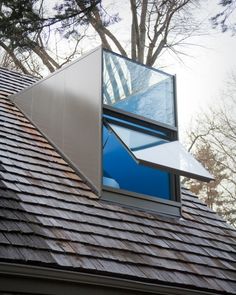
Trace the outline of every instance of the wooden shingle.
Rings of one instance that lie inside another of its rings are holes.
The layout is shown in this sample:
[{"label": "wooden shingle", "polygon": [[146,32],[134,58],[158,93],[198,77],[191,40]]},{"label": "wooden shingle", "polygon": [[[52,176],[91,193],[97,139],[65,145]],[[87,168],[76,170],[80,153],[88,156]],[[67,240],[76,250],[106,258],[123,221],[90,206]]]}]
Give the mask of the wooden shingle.
[{"label": "wooden shingle", "polygon": [[34,78],[0,68],[0,261],[41,266],[87,272],[150,282],[208,291],[218,294],[236,294],[236,231],[187,190],[182,190],[182,219],[174,219],[101,201],[64,160],[39,132],[6,97],[36,81]]}]

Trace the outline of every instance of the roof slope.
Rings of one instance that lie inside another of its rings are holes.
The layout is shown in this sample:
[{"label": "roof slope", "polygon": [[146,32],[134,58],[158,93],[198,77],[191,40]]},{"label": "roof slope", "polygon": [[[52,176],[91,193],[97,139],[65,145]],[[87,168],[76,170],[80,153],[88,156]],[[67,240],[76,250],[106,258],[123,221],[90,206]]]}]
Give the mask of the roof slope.
[{"label": "roof slope", "polygon": [[0,98],[3,98],[15,93],[21,90],[35,82],[39,79],[28,75],[24,75],[18,72],[13,71],[2,67],[0,67]]},{"label": "roof slope", "polygon": [[28,84],[29,77],[0,69],[1,84],[0,89],[0,248],[0,261],[46,266],[100,274],[104,274],[158,283],[211,291],[215,294],[236,294],[236,232],[194,196],[187,191],[183,191],[182,197],[183,205],[183,218],[177,220],[163,217],[153,214],[130,209],[100,201],[98,198],[43,137],[37,130],[7,98],[8,94],[20,89],[24,85]]}]

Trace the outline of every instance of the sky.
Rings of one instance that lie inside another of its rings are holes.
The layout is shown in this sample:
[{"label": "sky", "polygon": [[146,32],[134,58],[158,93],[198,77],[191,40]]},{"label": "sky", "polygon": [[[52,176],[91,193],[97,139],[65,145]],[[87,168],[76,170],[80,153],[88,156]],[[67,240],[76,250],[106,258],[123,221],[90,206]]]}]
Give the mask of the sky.
[{"label": "sky", "polygon": [[[180,63],[179,58],[168,53],[162,54],[158,64],[162,65],[161,69],[171,74],[176,74],[177,78],[177,91],[178,113],[180,135],[180,139],[184,139],[186,134],[186,130],[193,124],[198,113],[205,111],[212,105],[216,105],[221,93],[225,87],[229,76],[236,68],[236,35],[232,37],[231,33],[223,33],[219,30],[214,30],[211,25],[209,18],[213,16],[218,12],[220,8],[217,4],[219,0],[199,0],[202,4],[200,8],[194,11],[197,20],[204,24],[204,30],[200,36],[194,36],[186,40],[193,45],[185,46],[184,50],[187,56],[180,56],[182,61]],[[104,6],[114,13],[119,13],[122,18],[120,22],[109,27],[120,39],[129,40],[129,33],[128,29],[130,21],[130,12],[129,1],[107,0],[103,0]],[[84,52],[98,45],[98,41],[91,38],[89,44],[80,43],[85,47]],[[235,14],[235,23],[236,21],[236,12]],[[127,42],[127,48],[130,46]]]},{"label": "sky", "polygon": [[[213,29],[211,24],[209,18],[213,16],[218,12],[220,8],[217,4],[219,0],[201,0],[202,6],[194,12],[197,20],[204,25],[204,30],[200,36],[192,37],[186,41],[194,45],[187,46],[183,49],[188,56],[181,56],[181,63],[177,57],[166,53],[161,56],[160,65],[164,66],[163,70],[171,74],[176,74],[177,78],[177,90],[178,112],[180,135],[180,139],[184,139],[187,130],[192,123],[193,125],[197,114],[208,109],[211,105],[215,105],[222,91],[225,87],[228,78],[232,71],[236,70],[236,35],[234,36],[230,33],[223,33],[219,30]],[[122,17],[122,21],[111,28],[115,31],[119,31],[120,35],[125,39],[126,32],[125,28],[130,18],[129,0],[122,2],[122,8],[119,1],[105,0],[108,6],[112,6],[113,10],[119,12]],[[236,21],[236,13],[235,15],[235,23]]]},{"label": "sky", "polygon": [[210,36],[201,37],[199,41],[203,47],[193,48],[191,53],[193,57],[184,59],[184,64],[175,63],[165,69],[169,72],[177,75],[177,94],[178,102],[179,124],[180,129],[184,132],[195,118],[197,113],[204,111],[210,107],[217,104],[223,90],[227,87],[226,85],[230,75],[233,71],[236,72],[236,35],[234,38],[228,34],[213,34]]},{"label": "sky", "polygon": [[206,20],[206,34],[198,37],[194,37],[189,40],[189,42],[195,44],[186,49],[186,51],[191,57],[182,57],[183,63],[178,62],[177,58],[172,58],[171,62],[168,55],[165,60],[170,62],[165,69],[168,72],[177,76],[177,88],[178,110],[179,118],[180,138],[183,138],[187,129],[193,124],[197,114],[207,110],[210,106],[217,105],[222,92],[225,88],[230,75],[234,71],[236,74],[236,35],[234,36],[230,33],[225,33],[212,29],[210,23],[208,20],[210,15],[214,15],[218,10],[217,1],[213,0],[209,0],[201,12],[200,16]]}]

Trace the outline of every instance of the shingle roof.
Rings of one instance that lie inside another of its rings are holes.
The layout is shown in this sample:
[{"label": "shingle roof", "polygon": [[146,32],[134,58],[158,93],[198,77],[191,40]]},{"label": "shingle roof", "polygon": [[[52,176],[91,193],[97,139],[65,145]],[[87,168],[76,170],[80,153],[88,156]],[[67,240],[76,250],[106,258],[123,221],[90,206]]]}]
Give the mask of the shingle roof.
[{"label": "shingle roof", "polygon": [[6,69],[7,68],[0,67],[0,98],[3,98],[8,96],[21,90],[30,85],[38,80],[39,79],[28,75],[22,75],[21,73]]},{"label": "shingle roof", "polygon": [[182,192],[183,218],[179,219],[173,219],[112,204],[102,202],[60,156],[38,131],[8,99],[7,95],[17,91],[35,81],[35,79],[0,68],[0,214],[0,261],[67,269],[78,271],[94,273],[164,284],[211,291],[215,294],[236,294],[236,231],[227,224],[196,197],[186,190]]}]

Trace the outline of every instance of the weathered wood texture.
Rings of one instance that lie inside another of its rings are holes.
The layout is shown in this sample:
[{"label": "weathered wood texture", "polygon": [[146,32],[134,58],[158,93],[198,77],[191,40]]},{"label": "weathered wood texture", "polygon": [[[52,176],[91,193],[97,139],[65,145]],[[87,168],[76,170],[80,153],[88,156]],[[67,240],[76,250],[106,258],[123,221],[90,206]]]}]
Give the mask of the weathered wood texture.
[{"label": "weathered wood texture", "polygon": [[126,278],[186,287],[195,289],[212,291],[216,294],[236,294],[236,231],[209,209],[196,197],[186,190],[182,192],[183,218],[179,219],[171,219],[148,213],[102,202],[60,156],[38,131],[8,99],[8,95],[17,91],[34,82],[34,78],[15,73],[4,69],[0,69],[0,261],[37,265],[103,274]]}]

